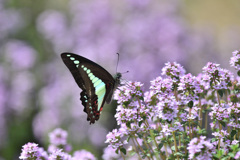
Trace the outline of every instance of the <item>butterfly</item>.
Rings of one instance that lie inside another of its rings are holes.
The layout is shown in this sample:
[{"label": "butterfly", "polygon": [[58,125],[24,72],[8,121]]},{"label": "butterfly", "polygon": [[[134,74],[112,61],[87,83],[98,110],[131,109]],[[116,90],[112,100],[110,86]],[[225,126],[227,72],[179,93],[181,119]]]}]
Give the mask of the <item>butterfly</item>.
[{"label": "butterfly", "polygon": [[77,84],[82,90],[80,94],[80,99],[84,107],[83,111],[87,113],[87,121],[90,121],[90,124],[95,123],[99,118],[102,110],[105,103],[110,103],[112,98],[113,93],[120,83],[121,73],[117,73],[115,77],[113,79],[113,76],[107,71],[104,68],[92,61],[79,55],[71,53],[63,53],[62,52],[61,57],[63,61],[70,71],[75,80]]}]

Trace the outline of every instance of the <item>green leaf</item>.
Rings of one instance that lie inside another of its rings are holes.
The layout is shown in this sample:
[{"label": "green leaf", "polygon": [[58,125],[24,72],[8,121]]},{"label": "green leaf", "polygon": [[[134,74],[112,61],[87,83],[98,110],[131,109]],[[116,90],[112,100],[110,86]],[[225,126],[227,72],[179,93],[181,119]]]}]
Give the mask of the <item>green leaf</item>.
[{"label": "green leaf", "polygon": [[143,136],[143,134],[141,133],[137,133],[139,132],[136,133],[141,140]]},{"label": "green leaf", "polygon": [[168,121],[170,120],[166,120],[167,123],[171,124],[172,122],[172,120]]},{"label": "green leaf", "polygon": [[232,130],[230,134],[233,139],[234,135],[238,132],[236,130]]},{"label": "green leaf", "polygon": [[164,143],[162,141],[158,146],[159,150],[160,149],[163,147]]},{"label": "green leaf", "polygon": [[120,151],[126,155],[126,149],[124,148],[120,148]]},{"label": "green leaf", "polygon": [[131,137],[132,136],[128,136],[127,138],[127,142],[129,142]]},{"label": "green leaf", "polygon": [[139,99],[143,101],[144,101],[144,97],[140,96]]},{"label": "green leaf", "polygon": [[131,122],[128,121],[126,124],[127,127],[131,129]]},{"label": "green leaf", "polygon": [[172,146],[171,148],[174,152],[175,150],[175,146]]},{"label": "green leaf", "polygon": [[224,128],[226,125],[227,124],[223,121],[219,121],[219,122]]},{"label": "green leaf", "polygon": [[143,122],[144,121],[140,121],[138,124],[139,128]]},{"label": "green leaf", "polygon": [[237,73],[240,78],[240,69]]},{"label": "green leaf", "polygon": [[217,91],[220,96],[223,97],[223,90],[219,90]]},{"label": "green leaf", "polygon": [[191,108],[193,107],[193,101],[191,101],[188,103],[188,107]]}]

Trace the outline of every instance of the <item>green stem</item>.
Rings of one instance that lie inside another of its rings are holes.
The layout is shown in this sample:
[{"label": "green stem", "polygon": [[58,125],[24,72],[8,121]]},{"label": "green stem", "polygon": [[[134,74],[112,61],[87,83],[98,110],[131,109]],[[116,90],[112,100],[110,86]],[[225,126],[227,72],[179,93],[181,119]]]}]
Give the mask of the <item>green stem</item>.
[{"label": "green stem", "polygon": [[202,112],[203,109],[201,103],[201,99],[199,97],[199,105],[200,109],[199,114],[200,119],[199,122],[200,127],[202,130],[202,120],[203,122],[202,115],[203,115]]},{"label": "green stem", "polygon": [[227,105],[228,103],[228,94],[227,90],[225,90],[226,100]]},{"label": "green stem", "polygon": [[[142,152],[144,155],[145,153],[143,149],[138,142],[136,137],[135,134],[132,134],[138,146]],[[148,160],[150,160],[150,159],[147,155]]]},{"label": "green stem", "polygon": [[[153,157],[151,152],[152,150],[153,154],[154,152],[151,146],[148,145],[144,136],[143,135],[143,139],[142,137],[144,145],[148,148],[150,156],[151,156],[151,159],[153,159]],[[151,150],[151,151],[150,151],[150,150]]]},{"label": "green stem", "polygon": [[216,90],[218,100],[219,106],[221,106],[220,97],[217,91]]},{"label": "green stem", "polygon": [[136,145],[133,138],[132,137],[132,141],[136,152],[138,154],[139,160],[141,159],[141,157],[138,150],[137,149]]},{"label": "green stem", "polygon": [[125,160],[125,157],[121,151],[120,152],[121,156],[123,159],[124,160]]},{"label": "green stem", "polygon": [[[174,140],[175,152],[178,152],[177,142],[175,134],[175,131],[172,132],[172,133]],[[177,159],[179,160],[179,156],[178,154]],[[173,128],[172,124],[169,125]]]},{"label": "green stem", "polygon": [[206,109],[205,116],[205,129],[207,132],[208,124],[208,111]]}]

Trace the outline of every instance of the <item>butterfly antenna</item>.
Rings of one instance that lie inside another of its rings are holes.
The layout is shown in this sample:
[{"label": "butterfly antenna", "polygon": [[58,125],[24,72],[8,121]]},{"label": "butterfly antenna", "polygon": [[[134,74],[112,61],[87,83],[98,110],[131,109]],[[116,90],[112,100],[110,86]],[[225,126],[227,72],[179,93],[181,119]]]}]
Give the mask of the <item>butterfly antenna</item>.
[{"label": "butterfly antenna", "polygon": [[118,56],[116,68],[116,72],[117,74],[117,70],[119,61],[119,56],[120,56],[118,52],[117,54]]},{"label": "butterfly antenna", "polygon": [[129,72],[130,71],[127,71],[120,74],[125,74]]}]

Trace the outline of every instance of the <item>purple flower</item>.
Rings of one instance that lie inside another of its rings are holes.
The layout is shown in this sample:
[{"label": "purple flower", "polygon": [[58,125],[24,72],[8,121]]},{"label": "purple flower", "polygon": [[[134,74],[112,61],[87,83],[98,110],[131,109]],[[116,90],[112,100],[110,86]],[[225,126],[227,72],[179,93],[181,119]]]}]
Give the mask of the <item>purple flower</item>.
[{"label": "purple flower", "polygon": [[174,131],[179,131],[180,132],[184,131],[183,125],[179,122],[174,122],[174,124],[172,128],[170,129]]},{"label": "purple flower", "polygon": [[139,115],[137,107],[131,108],[125,108],[119,105],[117,108],[116,112],[117,110],[117,113],[115,115],[118,125],[122,124],[123,123],[134,121],[137,121],[138,117],[138,113]]},{"label": "purple flower", "polygon": [[203,80],[205,78],[203,77],[207,75],[201,73],[197,75],[196,80],[200,87],[203,91],[206,90],[204,91],[209,90],[210,86],[210,83],[207,82]]},{"label": "purple flower", "polygon": [[73,157],[72,160],[80,160],[78,159],[85,160],[96,160],[96,157],[91,153],[85,150],[80,150],[82,151],[76,151],[73,153]]},{"label": "purple flower", "polygon": [[233,140],[231,144],[234,145],[238,144],[240,142],[237,140]]},{"label": "purple flower", "polygon": [[229,121],[227,124],[229,126],[235,128],[240,128],[240,122],[239,124],[240,117],[239,119],[240,115],[240,103],[235,103],[237,104],[231,103],[229,103],[230,108],[228,108],[228,112],[230,116]]},{"label": "purple flower", "polygon": [[152,81],[151,80],[151,84],[150,89],[156,94],[167,95],[171,96],[169,95],[173,95],[173,80],[169,78],[167,78],[163,79],[163,78],[159,76],[160,77],[158,77]]},{"label": "purple flower", "polygon": [[159,117],[161,119],[165,120],[172,121],[177,117],[178,109],[178,103],[175,98],[174,96],[160,96],[159,98],[159,102],[156,107],[156,111],[155,112],[157,117]]},{"label": "purple flower", "polygon": [[236,50],[233,52],[232,51],[233,55],[230,60],[230,65],[235,68],[235,69],[239,71],[240,69],[240,52]]},{"label": "purple flower", "polygon": [[30,143],[25,144],[23,147],[21,154],[19,158],[20,159],[26,160],[31,158],[34,159],[38,159],[40,156],[39,151],[38,144],[29,142]]},{"label": "purple flower", "polygon": [[39,147],[38,150],[40,156],[38,156],[42,159],[46,159],[47,160],[48,158],[48,153],[43,149],[45,148]]},{"label": "purple flower", "polygon": [[165,136],[167,136],[172,135],[172,131],[174,131],[166,124],[167,125],[162,125],[162,128],[161,133]]},{"label": "purple flower", "polygon": [[110,132],[107,134],[105,143],[109,143],[109,147],[112,147],[114,149],[118,149],[122,147],[123,147],[124,144],[128,144],[127,143],[126,141],[122,141],[122,139],[127,133],[125,129],[121,128],[119,129],[113,129],[112,132]]},{"label": "purple flower", "polygon": [[214,150],[214,145],[210,143],[211,142],[204,140],[207,138],[204,136],[200,136],[200,138],[193,138],[188,145],[187,150],[188,148],[189,154],[189,159],[194,159],[194,158],[198,160],[204,159],[207,160],[211,160],[212,158],[212,154]]},{"label": "purple flower", "polygon": [[184,75],[186,71],[185,70],[181,65],[175,62],[172,63],[168,62],[169,63],[165,63],[165,67],[163,68],[162,69],[162,75],[165,75],[173,80],[174,83],[178,82],[180,78],[180,76],[183,76]]},{"label": "purple flower", "polygon": [[110,147],[106,147],[103,152],[102,158],[104,159],[102,160],[108,160],[119,159],[120,158],[120,154],[116,154],[114,149]]},{"label": "purple flower", "polygon": [[239,159],[240,157],[240,151],[238,151],[234,157],[235,159]]},{"label": "purple flower", "polygon": [[220,89],[229,89],[227,88],[231,86],[231,81],[233,81],[233,73],[225,69],[220,68],[219,65],[220,64],[211,63],[213,62],[208,62],[206,66],[203,67],[203,72],[205,75],[203,76],[203,80],[209,83],[213,89],[219,90]]},{"label": "purple flower", "polygon": [[229,134],[227,131],[228,130],[219,130],[221,131],[213,132],[212,135],[219,139],[222,139],[230,135]]},{"label": "purple flower", "polygon": [[222,103],[221,105],[217,104],[211,108],[212,110],[209,114],[210,118],[214,120],[223,121],[224,119],[228,119],[230,116],[230,106],[227,104]]},{"label": "purple flower", "polygon": [[72,160],[72,159],[71,155],[68,154],[64,152],[60,149],[58,149],[56,150],[50,154],[49,159],[47,160],[59,160],[57,159],[66,160]]},{"label": "purple flower", "polygon": [[139,82],[133,82],[129,81],[128,83],[127,81],[127,85],[119,87],[117,91],[116,89],[114,96],[114,99],[118,101],[119,104],[121,104],[125,102],[132,100],[130,99],[136,96],[137,97],[142,97],[144,96],[142,88],[143,84]]},{"label": "purple flower", "polygon": [[193,75],[189,73],[180,77],[180,83],[178,85],[178,91],[180,91],[180,93],[182,101],[188,103],[189,101],[193,101],[198,99],[199,98],[197,94],[202,93],[203,91],[200,86],[198,82],[197,81],[195,76],[191,76]]},{"label": "purple flower", "polygon": [[189,112],[188,113],[186,116],[186,117],[189,121],[189,118],[191,120],[195,120],[193,119],[199,118],[199,113],[198,115],[199,111],[198,113],[199,108],[197,107],[192,107],[191,110],[191,114],[189,114],[190,110],[190,108],[188,107],[184,109],[186,110],[185,111]]},{"label": "purple flower", "polygon": [[50,133],[49,132],[50,143],[57,146],[62,145],[66,145],[67,143],[67,139],[68,133],[64,130],[60,128],[58,128],[56,129]]}]

